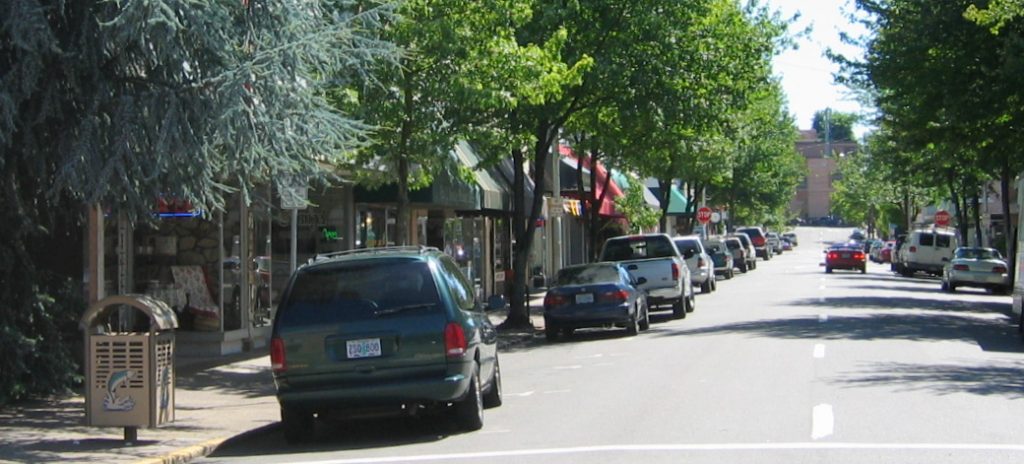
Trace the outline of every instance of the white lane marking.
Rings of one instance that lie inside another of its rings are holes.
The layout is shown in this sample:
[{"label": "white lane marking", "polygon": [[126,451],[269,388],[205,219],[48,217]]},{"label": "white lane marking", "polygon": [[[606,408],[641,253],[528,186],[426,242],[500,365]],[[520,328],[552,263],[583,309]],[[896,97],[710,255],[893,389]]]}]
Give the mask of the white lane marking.
[{"label": "white lane marking", "polygon": [[812,429],[811,438],[815,440],[832,435],[834,430],[834,418],[832,405],[827,404],[819,404],[812,409]]},{"label": "white lane marking", "polygon": [[815,344],[813,351],[813,357],[818,359],[826,357],[825,356],[825,345],[823,344]]},{"label": "white lane marking", "polygon": [[544,391],[541,393],[548,394],[554,394],[569,393],[572,391],[568,389],[564,389],[562,390],[552,390]]},{"label": "white lane marking", "polygon": [[818,319],[819,322],[822,323],[827,322],[828,318],[828,315],[826,314],[819,314]]},{"label": "white lane marking", "polygon": [[568,365],[566,366],[554,366],[553,369],[563,370],[580,369],[584,366],[580,365]]},{"label": "white lane marking", "polygon": [[937,451],[1003,451],[1024,452],[1024,445],[1011,444],[957,443],[849,443],[827,442],[794,442],[792,443],[737,443],[705,444],[660,444],[614,445],[556,448],[547,448],[424,455],[378,457],[305,461],[304,464],[361,464],[438,461],[447,460],[475,460],[506,457],[618,452],[671,451],[745,451],[834,450],[886,450],[909,451],[914,450]]},{"label": "white lane marking", "polygon": [[534,391],[528,391],[526,392],[514,394],[506,394],[506,396],[515,397],[527,397],[532,395],[536,392]]}]

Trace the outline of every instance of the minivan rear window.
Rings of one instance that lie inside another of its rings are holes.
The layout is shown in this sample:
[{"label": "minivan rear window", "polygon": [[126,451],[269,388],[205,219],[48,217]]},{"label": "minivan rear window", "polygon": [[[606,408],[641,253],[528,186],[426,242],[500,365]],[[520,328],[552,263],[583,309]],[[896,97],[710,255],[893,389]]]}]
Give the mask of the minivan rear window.
[{"label": "minivan rear window", "polygon": [[279,324],[290,326],[320,324],[362,320],[372,318],[384,317],[401,312],[441,311],[438,293],[428,264],[422,261],[401,259],[389,260],[376,259],[371,261],[354,262],[303,270],[296,278],[281,309]]},{"label": "minivan rear window", "polygon": [[934,235],[930,233],[921,233],[919,236],[919,244],[922,246],[934,246]]},{"label": "minivan rear window", "polygon": [[940,247],[949,248],[951,243],[951,235],[937,234],[935,237],[935,246]]}]

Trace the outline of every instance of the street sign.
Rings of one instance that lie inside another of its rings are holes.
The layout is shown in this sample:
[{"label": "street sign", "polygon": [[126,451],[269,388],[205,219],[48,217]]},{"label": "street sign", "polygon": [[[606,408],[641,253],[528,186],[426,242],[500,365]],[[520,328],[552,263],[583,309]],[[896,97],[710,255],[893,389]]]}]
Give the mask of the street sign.
[{"label": "street sign", "polygon": [[722,219],[722,217],[721,213],[717,212],[713,212],[711,215],[710,221],[715,224],[719,223]]},{"label": "street sign", "polygon": [[944,210],[940,210],[935,213],[934,218],[934,222],[936,226],[940,226],[944,227],[949,225],[951,217],[949,212]]},{"label": "street sign", "polygon": [[308,188],[304,186],[290,186],[280,188],[281,206],[282,209],[307,209]]},{"label": "street sign", "polygon": [[711,208],[705,206],[698,209],[696,214],[698,220],[701,224],[705,224],[710,221],[712,216],[712,212]]}]

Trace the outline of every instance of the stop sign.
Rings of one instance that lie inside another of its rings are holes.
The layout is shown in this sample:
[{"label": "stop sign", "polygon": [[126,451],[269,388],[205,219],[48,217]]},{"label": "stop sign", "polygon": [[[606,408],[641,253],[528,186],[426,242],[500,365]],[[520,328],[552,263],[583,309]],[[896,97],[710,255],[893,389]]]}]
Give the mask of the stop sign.
[{"label": "stop sign", "polygon": [[705,206],[698,209],[696,215],[698,220],[701,224],[705,224],[709,222],[711,218],[712,214],[711,208]]},{"label": "stop sign", "polygon": [[934,221],[935,225],[940,226],[948,226],[950,222],[950,217],[951,219],[950,213],[944,210],[940,210],[935,213],[934,217]]}]

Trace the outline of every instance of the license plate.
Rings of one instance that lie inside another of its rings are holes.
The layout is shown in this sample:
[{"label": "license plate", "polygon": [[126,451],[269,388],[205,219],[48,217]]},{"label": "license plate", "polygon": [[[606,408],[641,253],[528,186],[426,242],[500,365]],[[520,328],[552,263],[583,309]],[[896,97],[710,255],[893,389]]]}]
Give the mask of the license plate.
[{"label": "license plate", "polygon": [[594,302],[594,295],[591,293],[585,293],[583,294],[579,294],[575,295],[575,300],[576,304],[588,304]]},{"label": "license plate", "polygon": [[852,256],[851,255],[847,253],[843,253],[841,258],[848,259]]},{"label": "license plate", "polygon": [[347,358],[351,359],[371,357],[378,357],[382,355],[380,339],[368,339],[352,340],[346,341]]}]

